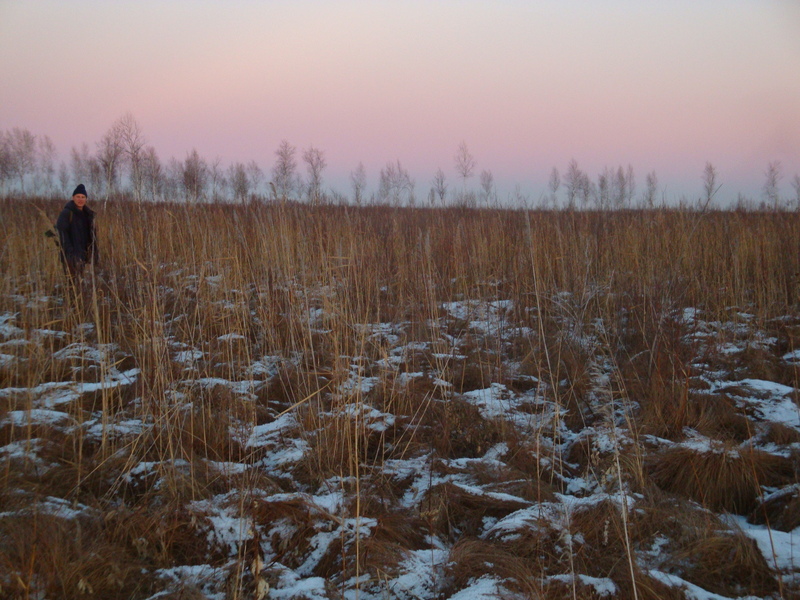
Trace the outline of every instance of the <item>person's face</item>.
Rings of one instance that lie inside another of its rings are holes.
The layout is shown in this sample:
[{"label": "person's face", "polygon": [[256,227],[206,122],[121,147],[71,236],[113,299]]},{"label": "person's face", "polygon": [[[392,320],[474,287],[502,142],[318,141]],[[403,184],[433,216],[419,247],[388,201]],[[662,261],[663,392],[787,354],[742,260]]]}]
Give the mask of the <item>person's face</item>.
[{"label": "person's face", "polygon": [[77,194],[73,196],[73,201],[78,208],[82,210],[85,205],[87,200],[87,196],[83,194]]}]

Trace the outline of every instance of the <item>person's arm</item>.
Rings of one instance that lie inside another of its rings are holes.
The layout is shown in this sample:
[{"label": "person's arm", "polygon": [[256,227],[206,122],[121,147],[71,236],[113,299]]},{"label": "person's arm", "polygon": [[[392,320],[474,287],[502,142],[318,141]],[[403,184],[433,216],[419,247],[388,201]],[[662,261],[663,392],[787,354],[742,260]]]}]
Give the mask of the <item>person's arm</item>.
[{"label": "person's arm", "polygon": [[70,233],[71,222],[69,209],[63,209],[59,216],[56,225],[58,231],[61,250],[65,258],[70,258],[74,256],[75,252]]}]

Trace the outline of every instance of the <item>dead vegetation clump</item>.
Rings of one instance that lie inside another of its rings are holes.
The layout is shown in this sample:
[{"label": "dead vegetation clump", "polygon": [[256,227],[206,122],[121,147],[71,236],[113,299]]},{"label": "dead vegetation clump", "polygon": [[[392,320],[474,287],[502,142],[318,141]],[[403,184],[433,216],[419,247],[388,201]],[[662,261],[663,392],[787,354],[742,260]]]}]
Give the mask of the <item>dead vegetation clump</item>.
[{"label": "dead vegetation clump", "polygon": [[760,437],[766,443],[770,443],[780,447],[789,446],[800,444],[800,432],[796,429],[778,422],[768,422]]},{"label": "dead vegetation clump", "polygon": [[450,552],[447,572],[449,584],[442,592],[448,595],[453,595],[481,576],[490,576],[501,579],[505,588],[531,598],[541,598],[540,572],[536,564],[512,553],[497,545],[473,538],[464,538],[453,546]]},{"label": "dead vegetation clump", "polygon": [[735,597],[745,594],[760,596],[767,596],[780,590],[774,573],[758,548],[755,541],[742,533],[726,533],[706,535],[684,546],[673,555],[677,564],[685,565],[681,577],[708,591],[728,597]]},{"label": "dead vegetation clump", "polygon": [[448,482],[434,486],[427,491],[420,505],[420,517],[426,522],[433,533],[454,541],[465,537],[475,537],[483,529],[488,519],[499,519],[517,510],[529,506],[528,502],[499,494],[481,493],[473,489]]},{"label": "dead vegetation clump", "polygon": [[132,548],[116,540],[97,519],[83,516],[75,518],[36,511],[36,505],[24,520],[7,516],[0,518],[0,567],[3,592],[10,598],[24,598],[42,596],[81,600],[91,595],[113,599],[146,598],[159,588],[157,578],[142,574],[142,569],[148,564]]},{"label": "dead vegetation clump", "polygon": [[649,460],[648,470],[654,482],[664,490],[696,501],[712,510],[746,514],[753,510],[764,486],[780,486],[792,483],[795,479],[792,460],[747,447],[737,448],[721,444],[715,447],[700,451],[687,447],[675,447],[653,456]]},{"label": "dead vegetation clump", "polygon": [[505,439],[504,433],[508,430],[500,419],[488,419],[482,416],[477,406],[458,398],[453,398],[443,401],[434,401],[426,412],[420,424],[427,428],[428,437],[426,439],[438,456],[447,458],[462,457],[473,458],[481,456],[494,445]]},{"label": "dead vegetation clump", "polygon": [[792,485],[775,492],[761,499],[748,517],[749,522],[761,525],[766,525],[771,528],[779,531],[790,532],[800,526],[800,485]]},{"label": "dead vegetation clump", "polygon": [[740,443],[750,439],[755,433],[753,425],[743,411],[725,394],[698,393],[689,390],[683,385],[676,385],[671,388],[664,388],[660,398],[652,398],[644,404],[638,421],[641,425],[641,432],[676,441],[686,440],[687,430],[692,430],[703,435],[723,442]]}]

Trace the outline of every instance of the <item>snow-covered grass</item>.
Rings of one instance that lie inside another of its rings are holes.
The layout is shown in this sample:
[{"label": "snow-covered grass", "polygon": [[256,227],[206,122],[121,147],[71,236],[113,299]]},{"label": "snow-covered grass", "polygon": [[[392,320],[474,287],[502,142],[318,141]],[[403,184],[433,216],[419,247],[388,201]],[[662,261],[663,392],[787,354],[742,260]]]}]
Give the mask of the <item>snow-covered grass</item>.
[{"label": "snow-covered grass", "polygon": [[798,406],[800,319],[796,291],[800,219],[794,214],[627,212],[613,214],[370,207],[110,205],[99,213],[102,264],[76,291],[66,288],[39,213],[22,203],[5,202],[0,293],[0,596],[14,598],[460,598],[792,598],[800,594],[800,412]]}]

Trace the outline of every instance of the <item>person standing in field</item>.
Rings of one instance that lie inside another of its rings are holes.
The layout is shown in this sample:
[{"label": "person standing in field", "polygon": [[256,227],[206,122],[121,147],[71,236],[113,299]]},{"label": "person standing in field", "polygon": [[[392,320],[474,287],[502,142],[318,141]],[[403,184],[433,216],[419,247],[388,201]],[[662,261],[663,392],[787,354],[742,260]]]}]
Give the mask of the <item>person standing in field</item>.
[{"label": "person standing in field", "polygon": [[58,232],[61,251],[61,260],[70,279],[80,278],[83,274],[86,264],[96,263],[98,258],[98,249],[95,233],[95,213],[87,205],[87,193],[84,184],[79,184],[75,189],[71,199],[65,206],[58,218],[56,225]]}]

